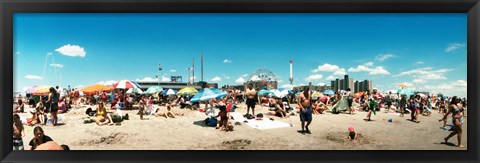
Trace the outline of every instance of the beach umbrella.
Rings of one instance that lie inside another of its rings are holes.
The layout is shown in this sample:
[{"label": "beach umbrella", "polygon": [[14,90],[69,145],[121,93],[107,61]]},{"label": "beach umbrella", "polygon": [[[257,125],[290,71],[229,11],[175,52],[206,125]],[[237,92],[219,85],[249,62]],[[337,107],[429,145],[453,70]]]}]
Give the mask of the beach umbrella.
[{"label": "beach umbrella", "polygon": [[169,89],[162,92],[163,95],[173,95],[177,94],[177,91],[176,91],[172,89]]},{"label": "beach umbrella", "polygon": [[322,93],[324,94],[331,95],[336,94],[331,90],[326,90]]},{"label": "beach umbrella", "polygon": [[317,98],[325,96],[321,93],[319,92],[314,92],[312,95],[312,98]]},{"label": "beach umbrella", "polygon": [[198,93],[198,91],[194,88],[190,87],[186,87],[181,89],[178,91],[178,94],[183,95],[192,95]]},{"label": "beach umbrella", "polygon": [[426,95],[422,93],[418,93],[419,96],[422,97],[428,97]]},{"label": "beach umbrella", "polygon": [[258,90],[258,95],[267,95],[274,92],[272,92],[272,91],[264,89],[263,89],[259,91]]},{"label": "beach umbrella", "polygon": [[385,96],[381,93],[379,91],[377,94],[377,97],[382,98]]},{"label": "beach umbrella", "polygon": [[118,82],[113,85],[114,88],[119,89],[123,89],[136,88],[140,88],[140,84],[139,86],[136,82],[129,80],[123,80],[119,82]]},{"label": "beach umbrella", "polygon": [[148,88],[144,93],[152,94],[157,93],[163,91],[163,88],[159,86],[152,86]]},{"label": "beach umbrella", "polygon": [[128,89],[126,93],[134,93],[143,94],[144,92],[139,88],[131,88],[129,89]]},{"label": "beach umbrella", "polygon": [[406,88],[408,86],[406,84],[402,83],[398,85],[398,86],[402,88]]},{"label": "beach umbrella", "polygon": [[403,88],[405,89],[399,89],[397,92],[402,95],[413,95],[414,93],[414,91],[407,88]]},{"label": "beach umbrella", "polygon": [[276,89],[279,91],[286,96],[286,95],[290,95],[294,93],[290,90],[283,88],[278,88],[280,89]]},{"label": "beach umbrella", "polygon": [[207,101],[212,99],[215,98],[223,97],[227,95],[227,93],[223,91],[213,88],[208,88],[210,89],[205,89],[201,90],[196,94],[192,98],[190,101],[192,102]]},{"label": "beach umbrella", "polygon": [[83,93],[89,95],[96,94],[101,91],[110,91],[111,89],[110,87],[103,85],[97,84],[93,84],[95,85],[91,85],[86,87],[80,90],[83,92]]},{"label": "beach umbrella", "polygon": [[40,86],[36,87],[33,91],[32,94],[37,96],[44,95],[42,96],[47,95],[48,95],[50,91],[51,86]]},{"label": "beach umbrella", "polygon": [[27,94],[32,94],[33,92],[39,85],[35,85],[29,88],[24,92]]}]

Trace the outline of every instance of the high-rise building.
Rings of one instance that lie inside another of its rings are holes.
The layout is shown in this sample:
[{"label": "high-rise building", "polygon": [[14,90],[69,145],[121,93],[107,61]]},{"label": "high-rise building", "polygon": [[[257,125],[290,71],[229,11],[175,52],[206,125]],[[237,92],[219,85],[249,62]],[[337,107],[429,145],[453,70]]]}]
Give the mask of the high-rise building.
[{"label": "high-rise building", "polygon": [[352,78],[345,74],[344,79],[336,79],[331,81],[331,89],[336,92],[340,90],[347,90],[347,88],[350,88],[350,90],[356,93],[357,92],[363,92],[368,90],[369,92],[373,91],[373,82],[371,81],[366,80],[362,81],[356,81]]}]

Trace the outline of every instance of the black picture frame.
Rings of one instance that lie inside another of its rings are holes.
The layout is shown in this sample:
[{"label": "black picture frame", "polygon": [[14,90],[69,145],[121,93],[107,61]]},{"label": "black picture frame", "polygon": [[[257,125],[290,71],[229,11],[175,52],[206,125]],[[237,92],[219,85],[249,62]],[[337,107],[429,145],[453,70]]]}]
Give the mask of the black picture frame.
[{"label": "black picture frame", "polygon": [[[1,22],[1,44],[0,49],[1,73],[0,88],[1,92],[0,101],[1,106],[0,113],[1,141],[0,158],[1,162],[31,162],[35,161],[52,162],[82,162],[86,161],[105,162],[188,162],[192,161],[199,162],[308,162],[312,161],[333,162],[369,162],[374,161],[423,162],[427,161],[434,162],[479,162],[478,140],[479,114],[478,110],[480,98],[476,93],[480,92],[478,79],[480,67],[478,54],[480,49],[479,33],[480,29],[479,16],[480,5],[478,0],[335,0],[154,0],[77,0],[4,0],[0,2]],[[13,13],[62,13],[70,13],[312,13],[450,13],[468,13],[467,25],[468,29],[467,46],[467,53],[468,67],[467,74],[469,107],[474,108],[469,111],[470,126],[467,131],[468,137],[468,150],[462,151],[371,151],[261,151],[185,151],[181,150],[169,151],[72,151],[65,152],[43,151],[34,152],[28,151],[12,151],[11,131],[12,114],[11,110],[13,101],[10,97],[13,90]]]}]

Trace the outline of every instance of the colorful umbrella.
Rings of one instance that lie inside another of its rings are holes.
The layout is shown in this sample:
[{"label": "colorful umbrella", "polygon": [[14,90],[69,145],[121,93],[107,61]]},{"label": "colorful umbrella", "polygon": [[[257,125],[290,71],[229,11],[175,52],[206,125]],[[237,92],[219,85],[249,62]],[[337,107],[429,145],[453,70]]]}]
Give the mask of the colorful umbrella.
[{"label": "colorful umbrella", "polygon": [[208,89],[201,90],[195,95],[194,96],[190,101],[192,102],[207,101],[212,99],[215,98],[223,97],[227,95],[227,93],[223,91],[213,88]]},{"label": "colorful umbrella", "polygon": [[24,92],[27,94],[32,94],[33,92],[39,85],[34,85],[36,86],[33,86],[29,88]]},{"label": "colorful umbrella", "polygon": [[402,83],[398,85],[398,86],[402,88],[406,88],[408,86],[406,84]]},{"label": "colorful umbrella", "polygon": [[103,85],[97,84],[93,84],[95,85],[91,85],[86,87],[80,90],[85,94],[90,95],[94,94],[98,94],[98,92],[103,91],[110,91],[111,89],[110,87]]},{"label": "colorful umbrella", "polygon": [[317,98],[325,96],[321,93],[319,92],[314,92],[312,95],[312,98]]},{"label": "colorful umbrella", "polygon": [[336,94],[331,90],[326,90],[322,93],[324,94],[331,95]]},{"label": "colorful umbrella", "polygon": [[114,88],[119,89],[123,89],[136,88],[140,88],[140,84],[139,86],[136,82],[128,80],[123,80],[119,82],[118,82],[113,85]]},{"label": "colorful umbrella", "polygon": [[173,95],[177,94],[177,91],[170,89],[166,90],[161,93],[164,95]]},{"label": "colorful umbrella", "polygon": [[44,96],[49,94],[51,86],[40,86],[36,87],[34,91],[32,93],[33,95],[40,96],[40,95]]},{"label": "colorful umbrella", "polygon": [[139,88],[132,88],[128,89],[129,90],[125,93],[134,93],[143,94],[144,92]]},{"label": "colorful umbrella", "polygon": [[414,91],[406,88],[402,89],[400,89],[397,91],[399,94],[406,95],[413,95],[414,93]]},{"label": "colorful umbrella", "polygon": [[163,90],[163,88],[159,86],[152,86],[150,87],[144,92],[150,94],[157,93]]},{"label": "colorful umbrella", "polygon": [[258,95],[267,95],[274,92],[272,92],[272,91],[264,89],[263,89],[259,91],[258,90]]},{"label": "colorful umbrella", "polygon": [[356,97],[360,97],[364,95],[366,93],[364,92],[358,92],[353,95]]},{"label": "colorful umbrella", "polygon": [[178,91],[178,94],[183,95],[192,95],[198,93],[198,91],[194,88],[190,87],[186,87],[181,89]]}]

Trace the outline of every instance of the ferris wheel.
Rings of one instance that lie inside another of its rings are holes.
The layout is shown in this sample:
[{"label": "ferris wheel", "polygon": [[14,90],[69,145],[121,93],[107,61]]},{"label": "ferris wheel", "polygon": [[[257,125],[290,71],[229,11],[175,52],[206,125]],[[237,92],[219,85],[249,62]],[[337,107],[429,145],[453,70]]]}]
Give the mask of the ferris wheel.
[{"label": "ferris wheel", "polygon": [[262,69],[259,69],[250,76],[250,81],[277,81],[277,78],[275,74],[271,71],[267,69],[264,68],[260,68]]}]

